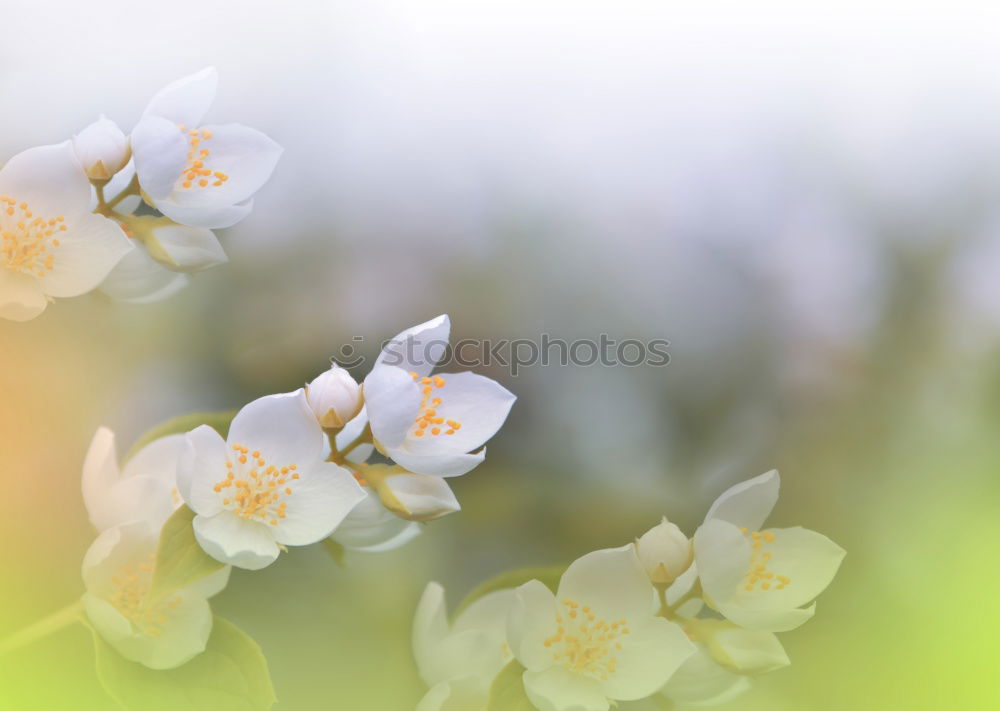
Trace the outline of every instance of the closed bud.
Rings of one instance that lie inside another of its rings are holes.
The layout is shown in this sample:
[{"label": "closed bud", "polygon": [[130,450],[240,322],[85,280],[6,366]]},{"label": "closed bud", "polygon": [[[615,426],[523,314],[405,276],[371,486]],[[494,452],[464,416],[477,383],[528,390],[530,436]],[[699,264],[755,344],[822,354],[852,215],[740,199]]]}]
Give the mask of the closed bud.
[{"label": "closed bud", "polygon": [[429,521],[460,510],[460,505],[444,478],[410,472],[399,466],[373,465],[361,469],[360,474],[378,495],[384,507],[400,518],[412,521]]},{"label": "closed bud", "polygon": [[325,429],[339,429],[359,414],[363,406],[363,398],[360,386],[343,367],[334,364],[330,369],[313,380],[306,388],[307,399],[321,426]]},{"label": "closed bud", "polygon": [[73,145],[78,159],[83,166],[88,178],[94,180],[107,181],[124,167],[130,159],[131,153],[128,139],[116,123],[102,116],[97,121],[89,125],[73,139]]},{"label": "closed bud", "polygon": [[693,554],[690,540],[679,528],[664,517],[661,523],[643,534],[636,542],[636,550],[641,563],[654,584],[663,585],[671,583],[691,565]]}]

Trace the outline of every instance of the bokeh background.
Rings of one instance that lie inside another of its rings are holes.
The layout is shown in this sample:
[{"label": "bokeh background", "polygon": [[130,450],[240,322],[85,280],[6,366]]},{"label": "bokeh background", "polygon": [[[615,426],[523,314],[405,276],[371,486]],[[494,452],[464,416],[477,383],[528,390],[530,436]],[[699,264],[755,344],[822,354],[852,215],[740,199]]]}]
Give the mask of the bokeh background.
[{"label": "bokeh background", "polygon": [[[250,218],[221,236],[232,263],[196,276],[188,289],[165,303],[143,306],[112,304],[98,295],[60,302],[31,324],[0,323],[0,636],[72,601],[82,592],[78,563],[93,537],[79,493],[80,465],[90,437],[100,423],[115,427],[123,449],[147,428],[178,413],[237,407],[260,395],[298,388],[352,341],[370,359],[382,338],[446,311],[458,338],[669,338],[672,362],[665,368],[534,367],[512,377],[501,368],[485,369],[520,397],[486,464],[454,484],[465,511],[432,525],[411,546],[387,555],[352,555],[340,570],[319,549],[296,550],[262,573],[237,573],[215,607],[258,639],[269,659],[282,711],[411,708],[423,691],[409,655],[409,623],[423,584],[441,580],[455,603],[478,581],[511,567],[565,562],[591,549],[623,544],[667,515],[692,532],[712,499],[730,484],[777,466],[784,478],[773,525],[803,525],[829,534],[849,555],[811,623],[783,636],[793,666],[767,676],[728,709],[997,709],[1000,559],[1000,10],[994,3],[786,2],[326,1],[4,2],[0,53],[0,162],[28,146],[62,141],[104,112],[128,130],[160,85],[213,63],[222,86],[210,119],[258,126],[287,149]],[[113,709],[93,675],[90,636],[76,626],[0,662],[0,709]]]}]

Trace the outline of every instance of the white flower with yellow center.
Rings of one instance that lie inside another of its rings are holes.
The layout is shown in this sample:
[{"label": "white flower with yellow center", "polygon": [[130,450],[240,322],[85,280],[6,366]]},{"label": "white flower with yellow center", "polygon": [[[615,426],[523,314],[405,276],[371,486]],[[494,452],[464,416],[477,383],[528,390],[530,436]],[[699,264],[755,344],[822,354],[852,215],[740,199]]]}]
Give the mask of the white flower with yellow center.
[{"label": "white flower with yellow center", "polygon": [[12,157],[0,171],[0,317],[24,322],[39,315],[53,297],[74,297],[94,289],[132,248],[130,241],[116,222],[90,212],[91,185],[68,140],[61,144],[30,149]]},{"label": "white flower with yellow center", "polygon": [[750,629],[776,632],[794,629],[814,615],[815,604],[803,607],[813,601],[831,582],[845,554],[844,550],[823,535],[800,527],[760,530],[777,499],[780,481],[777,471],[772,471],[731,487],[716,500],[694,537],[695,560],[705,602],[737,625]]},{"label": "white flower with yellow center", "polygon": [[160,212],[181,224],[211,228],[229,227],[242,219],[252,210],[252,197],[270,177],[282,152],[282,148],[261,132],[238,124],[202,125],[202,121],[215,97],[217,86],[217,73],[213,67],[169,84],[154,96],[132,134],[131,143],[138,179],[144,195]]},{"label": "white flower with yellow center", "polygon": [[83,563],[83,576],[86,588],[83,603],[88,619],[96,631],[125,658],[155,669],[169,669],[183,664],[204,650],[212,628],[212,615],[207,599],[221,591],[227,583],[230,569],[226,567],[191,585],[158,599],[150,595],[159,531],[141,521],[112,527],[102,532],[86,553]]},{"label": "white flower with yellow center", "polygon": [[146,522],[153,530],[159,530],[171,514],[183,503],[176,485],[176,467],[184,440],[183,435],[172,435],[157,439],[145,446],[127,461],[123,470],[119,467],[114,434],[110,429],[101,426],[95,434],[84,462],[82,481],[83,499],[92,523],[99,532],[123,523],[139,521]]},{"label": "white flower with yellow center", "polygon": [[450,327],[448,316],[444,315],[404,331],[387,343],[363,385],[366,408],[376,448],[411,472],[446,477],[463,475],[485,459],[484,444],[503,424],[516,398],[507,390],[491,379],[469,372],[441,375],[430,375],[447,350]]},{"label": "white flower with yellow center", "polygon": [[506,640],[507,618],[515,600],[515,591],[510,589],[496,591],[480,597],[449,622],[443,587],[433,582],[427,585],[416,612],[413,627],[413,652],[421,678],[430,688],[417,706],[417,711],[479,711],[487,706],[490,684],[512,655]]},{"label": "white flower with yellow center", "polygon": [[263,397],[245,406],[232,421],[227,442],[212,428],[204,425],[188,433],[178,468],[179,489],[185,502],[197,514],[193,523],[196,538],[207,553],[219,561],[248,569],[260,569],[274,562],[283,546],[309,545],[329,536],[359,502],[365,499],[365,493],[350,471],[323,459],[325,436],[310,407],[303,389],[290,393]]},{"label": "white flower with yellow center", "polygon": [[606,711],[612,702],[642,699],[660,690],[680,665],[694,652],[694,646],[679,626],[655,614],[659,608],[657,594],[631,545],[620,548],[601,550],[585,555],[570,565],[562,577],[556,595],[536,580],[517,588],[517,599],[508,621],[508,640],[515,658],[526,668],[523,678],[526,693],[533,704],[542,711]]}]

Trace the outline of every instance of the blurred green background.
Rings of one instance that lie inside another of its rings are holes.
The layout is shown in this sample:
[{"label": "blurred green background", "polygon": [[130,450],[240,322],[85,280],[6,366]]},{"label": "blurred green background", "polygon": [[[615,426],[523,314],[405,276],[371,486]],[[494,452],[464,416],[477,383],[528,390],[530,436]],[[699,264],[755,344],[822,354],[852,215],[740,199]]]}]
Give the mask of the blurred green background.
[{"label": "blurred green background", "polygon": [[[430,525],[409,547],[384,555],[353,554],[340,570],[318,549],[295,550],[261,573],[237,572],[214,608],[257,639],[269,660],[282,711],[412,708],[423,691],[409,653],[409,624],[420,592],[429,579],[444,583],[453,605],[480,580],[512,567],[565,562],[592,549],[624,544],[667,515],[691,533],[716,495],[731,484],[777,466],[784,480],[773,526],[805,525],[833,537],[849,554],[811,623],[782,637],[793,663],[724,709],[996,709],[1000,616],[990,594],[1000,558],[1000,287],[1000,94],[997,20],[990,6],[960,3],[942,11],[883,3],[825,9],[777,3],[693,7],[680,3],[292,3],[276,17],[271,3],[184,2],[156,10],[124,2],[42,3],[5,14],[10,39],[0,46],[0,96],[6,111],[0,161],[28,146],[63,140],[103,111],[128,128],[159,85],[210,63],[221,68],[220,98],[210,118],[259,126],[287,148],[282,164],[245,222],[222,235],[232,263],[194,277],[190,287],[164,304],[115,305],[96,295],[58,303],[29,324],[0,323],[0,571],[0,637],[78,597],[80,559],[93,538],[79,493],[80,466],[91,435],[100,423],[115,428],[123,449],[144,430],[178,413],[238,407],[256,397],[301,386],[351,343],[371,362],[382,339],[442,312],[451,314],[454,338],[669,339],[672,361],[667,367],[533,366],[513,377],[501,367],[483,368],[520,397],[483,466],[453,483],[464,511]],[[113,709],[94,678],[89,632],[77,626],[0,662],[0,709]],[[61,52],[29,52],[41,25]]]}]

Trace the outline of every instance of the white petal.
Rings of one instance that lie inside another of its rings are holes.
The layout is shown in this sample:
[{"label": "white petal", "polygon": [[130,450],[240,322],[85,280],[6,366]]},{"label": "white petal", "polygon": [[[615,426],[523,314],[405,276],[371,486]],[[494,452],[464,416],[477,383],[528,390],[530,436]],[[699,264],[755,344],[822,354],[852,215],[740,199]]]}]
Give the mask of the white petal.
[{"label": "white petal", "polygon": [[108,598],[116,589],[112,579],[122,566],[144,560],[155,551],[159,533],[142,522],[132,522],[107,529],[98,536],[85,553],[81,568],[83,578],[87,591],[99,597]]},{"label": "white petal", "polygon": [[226,566],[213,573],[197,581],[184,589],[185,594],[189,594],[208,599],[223,591],[228,584],[230,578],[232,567]]},{"label": "white petal", "polygon": [[712,637],[709,646],[715,657],[736,671],[749,674],[763,674],[789,665],[790,661],[780,642],[773,633],[743,629],[734,625],[727,625],[720,628]]},{"label": "white petal", "polygon": [[98,288],[112,299],[134,303],[150,303],[168,298],[187,285],[188,279],[187,275],[170,272],[154,260],[143,245],[136,245],[114,268]]},{"label": "white petal", "polygon": [[419,325],[406,329],[385,344],[374,366],[389,365],[398,367],[407,372],[415,372],[422,376],[428,375],[446,353],[450,332],[450,318],[444,314]]},{"label": "white petal", "polygon": [[[339,449],[343,449],[361,434],[369,422],[366,408],[362,407],[358,415],[347,423],[335,437],[336,444]],[[374,451],[374,446],[369,444],[362,444],[353,449],[346,457],[348,461],[358,463],[367,461]]]},{"label": "white petal", "polygon": [[100,532],[115,524],[113,512],[109,511],[108,500],[111,488],[118,482],[120,474],[116,454],[114,433],[106,427],[100,427],[94,435],[85,457],[82,474],[82,491],[84,503],[92,523]]},{"label": "white petal", "polygon": [[735,698],[750,688],[750,682],[744,677],[729,672],[715,662],[702,644],[696,646],[696,652],[680,667],[663,689],[663,693],[679,704],[684,704],[704,706],[720,704]]},{"label": "white petal", "polygon": [[552,592],[543,584],[535,579],[517,588],[514,602],[508,618],[507,637],[511,650],[517,660],[529,670],[542,671],[553,663],[551,651],[544,646],[544,641],[555,634],[557,627],[556,618],[557,614],[556,599]]},{"label": "white petal", "polygon": [[349,471],[332,463],[321,463],[309,469],[302,470],[300,480],[289,483],[293,493],[282,498],[282,503],[287,503],[286,518],[280,519],[274,529],[274,537],[280,543],[287,545],[306,545],[317,542],[330,535],[356,505],[366,497],[364,491]]},{"label": "white petal", "polygon": [[479,711],[485,708],[488,701],[488,681],[476,676],[466,676],[443,681],[432,686],[417,704],[416,711]]},{"label": "white petal", "polygon": [[215,98],[218,84],[217,70],[213,67],[208,67],[196,73],[174,81],[163,88],[151,99],[142,116],[160,116],[187,127],[196,127],[200,124]]},{"label": "white petal", "polygon": [[751,531],[759,530],[777,501],[780,485],[780,478],[777,470],[772,470],[752,479],[734,485],[718,497],[709,510],[705,520],[720,519]]},{"label": "white petal", "polygon": [[421,677],[429,687],[438,681],[435,666],[438,649],[450,632],[445,601],[445,592],[443,587],[435,582],[430,582],[425,588],[417,607],[414,617],[412,629],[412,640],[413,654]]},{"label": "white petal", "polygon": [[439,455],[417,455],[412,453],[407,449],[400,447],[387,449],[386,454],[398,464],[411,471],[422,474],[441,477],[454,477],[466,474],[484,461],[486,449],[470,454],[459,453]]},{"label": "white petal", "polygon": [[446,482],[440,477],[408,472],[400,472],[386,476],[382,482],[376,485],[384,504],[392,511],[403,518],[415,521],[429,521],[460,510],[460,504]]},{"label": "white petal", "polygon": [[[134,161],[130,159],[128,163],[109,180],[104,188],[104,193],[106,200],[110,201],[119,196],[129,185],[135,175],[135,168]],[[123,206],[124,200],[116,206],[115,211],[124,214],[131,214],[136,209],[126,210]],[[92,195],[91,212],[96,206],[96,193]],[[134,198],[141,201],[138,196],[131,196],[127,199]]]},{"label": "white petal", "polygon": [[45,309],[48,302],[37,279],[28,275],[15,272],[0,264],[0,317],[15,321],[28,321],[40,315]]},{"label": "white petal", "polygon": [[222,510],[220,498],[212,487],[225,476],[227,456],[226,443],[214,429],[207,425],[201,425],[185,435],[185,446],[181,449],[177,467],[177,486],[180,494],[189,507],[201,515],[210,516]]},{"label": "white petal", "polygon": [[162,213],[176,222],[187,225],[198,226],[213,229],[221,229],[229,227],[237,223],[249,215],[253,207],[253,201],[249,200],[241,204],[204,207],[192,207],[182,206],[169,199],[156,200],[156,206]]},{"label": "white petal", "polygon": [[755,610],[744,607],[737,601],[731,601],[727,603],[717,605],[718,611],[731,621],[738,625],[748,629],[775,632],[783,632],[795,629],[811,619],[815,612],[815,603],[805,608],[799,608],[772,610]]},{"label": "white petal", "polygon": [[166,198],[173,192],[174,186],[187,163],[188,144],[183,133],[176,123],[158,116],[147,116],[140,121],[133,131],[131,138],[133,153],[133,159],[141,188],[154,202]]},{"label": "white petal", "polygon": [[418,524],[400,519],[384,508],[375,494],[369,489],[364,489],[365,497],[348,515],[331,536],[333,540],[348,548],[365,552],[382,552],[402,546],[421,532]]},{"label": "white petal", "polygon": [[156,439],[142,448],[126,462],[123,471],[124,478],[140,475],[152,477],[160,480],[172,487],[176,486],[177,481],[176,474],[178,461],[185,441],[185,436],[181,434],[174,434]]},{"label": "white petal", "polygon": [[53,268],[40,277],[39,281],[44,292],[52,297],[68,297],[77,296],[97,288],[124,256],[134,248],[132,241],[126,236],[119,224],[103,216],[90,214],[84,216],[68,225],[67,231],[56,233],[60,244],[50,252],[54,257]]},{"label": "white petal", "polygon": [[122,479],[113,486],[107,494],[107,506],[105,517],[92,521],[98,529],[130,522],[144,522],[153,530],[158,531],[175,510],[175,500],[173,494],[173,487],[163,480],[152,477],[140,475]]},{"label": "white petal", "polygon": [[153,229],[152,239],[146,245],[154,259],[167,268],[175,271],[189,273],[200,271],[227,262],[228,258],[220,243],[211,230],[205,228],[180,225],[169,225]]},{"label": "white petal", "polygon": [[243,519],[234,513],[227,511],[223,511],[211,517],[196,516],[193,525],[197,540],[207,554],[223,563],[250,570],[258,570],[270,565],[278,556],[279,548],[268,526],[264,524]]},{"label": "white petal", "polygon": [[408,431],[412,427],[419,412],[421,396],[419,387],[411,376],[400,368],[388,366],[376,366],[365,379],[363,389],[367,411],[375,440],[385,448],[394,448],[402,443]]},{"label": "white petal", "polygon": [[109,602],[90,593],[86,593],[83,597],[84,609],[92,626],[108,644],[115,646],[122,640],[130,637],[135,634],[132,624]]},{"label": "white petal", "polygon": [[656,593],[634,551],[632,544],[618,548],[598,550],[587,554],[573,562],[562,575],[557,596],[559,601],[568,598],[582,605],[590,605],[599,619],[604,617],[608,622],[624,617],[632,625],[653,615],[658,606]]},{"label": "white petal", "polygon": [[492,638],[500,642],[506,639],[507,625],[508,616],[516,601],[516,593],[514,589],[504,589],[489,593],[477,599],[462,611],[455,620],[451,630],[455,632],[470,630],[478,630],[486,633]]},{"label": "white petal", "polygon": [[[435,381],[444,383],[443,387],[434,388],[433,396],[442,400],[435,409],[436,417],[444,420],[436,436],[429,427],[420,438],[412,434],[408,437],[404,446],[412,454],[437,455],[469,452],[480,447],[497,432],[504,422],[516,398],[496,381],[470,372],[435,376]],[[458,422],[461,428],[452,431],[448,425],[449,421]]]},{"label": "white petal", "polygon": [[309,406],[303,390],[299,389],[293,392],[266,396],[257,399],[242,408],[233,420],[229,432],[228,441],[230,445],[239,444],[258,451],[268,464],[280,467],[295,464],[299,466],[310,466],[320,459],[325,437]]},{"label": "white petal", "polygon": [[600,684],[604,692],[609,698],[619,700],[635,700],[647,697],[663,686],[673,674],[695,651],[694,645],[678,625],[656,616],[633,628],[630,634],[621,638],[622,649],[613,651],[617,664],[616,672],[609,674],[609,678]]},{"label": "white petal", "polygon": [[160,626],[161,634],[154,636],[139,632],[111,644],[122,656],[156,670],[172,669],[189,661],[204,651],[211,633],[213,618],[208,602],[203,597],[180,594],[178,604],[166,614],[166,621]]},{"label": "white petal", "polygon": [[[217,181],[211,176],[207,185],[201,186],[198,180],[187,181],[183,174],[175,185],[171,202],[182,207],[195,208],[210,208],[241,203],[251,198],[269,179],[282,153],[282,148],[266,135],[254,129],[238,124],[205,126],[202,130],[209,132],[210,138],[201,140],[199,148],[209,152],[204,159],[204,168],[215,173],[224,173],[228,179],[220,185],[216,185]],[[189,181],[192,187],[184,187]]]},{"label": "white petal", "polygon": [[552,667],[540,672],[526,671],[523,676],[525,691],[532,704],[540,711],[607,711],[611,705],[597,681],[587,676],[572,673],[561,667]]},{"label": "white petal", "polygon": [[91,186],[76,156],[70,140],[59,144],[28,149],[12,157],[0,171],[0,195],[12,197],[19,202],[26,202],[34,216],[43,216],[47,219],[63,216],[68,220],[89,212]]},{"label": "white petal", "polygon": [[707,598],[713,603],[722,603],[732,598],[743,578],[749,570],[751,557],[750,545],[745,535],[733,524],[717,519],[711,519],[702,524],[695,533],[694,540],[695,557],[702,588]]}]

